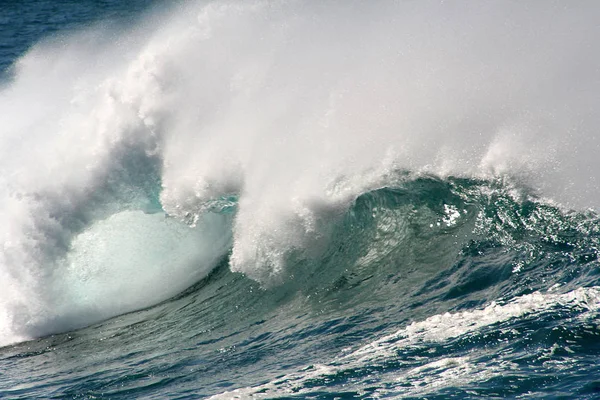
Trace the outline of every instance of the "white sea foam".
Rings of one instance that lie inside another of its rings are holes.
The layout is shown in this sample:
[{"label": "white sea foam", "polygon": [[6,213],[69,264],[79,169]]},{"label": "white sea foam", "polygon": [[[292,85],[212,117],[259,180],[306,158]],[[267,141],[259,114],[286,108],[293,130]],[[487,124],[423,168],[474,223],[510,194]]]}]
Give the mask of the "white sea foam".
[{"label": "white sea foam", "polygon": [[55,265],[48,265],[47,274],[19,293],[28,295],[27,309],[23,309],[17,298],[4,304],[5,310],[10,311],[11,329],[9,338],[20,339],[77,328],[120,314],[152,305],[176,295],[206,276],[228,250],[231,243],[230,217],[212,214],[204,215],[193,229],[172,218],[167,218],[163,213],[147,214],[140,211],[125,211],[96,222],[73,239],[68,253],[55,261]]},{"label": "white sea foam", "polygon": [[[527,4],[482,2],[466,5],[437,2],[309,2],[283,1],[192,1],[125,31],[109,32],[98,29],[40,43],[15,63],[15,78],[0,91],[0,241],[3,245],[0,261],[0,332],[16,332],[44,306],[40,293],[69,267],[56,261],[66,258],[73,242],[101,213],[103,191],[126,170],[132,175],[127,159],[132,150],[161,162],[162,208],[170,215],[192,223],[201,216],[208,201],[232,194],[239,195],[239,207],[233,226],[231,268],[268,284],[284,271],[287,252],[322,247],[328,236],[321,228],[340,215],[360,192],[383,185],[395,170],[485,176],[504,174],[524,176],[533,187],[569,206],[597,206],[598,186],[596,181],[599,115],[596,110],[600,83],[597,68],[600,5],[596,2]],[[131,192],[138,196],[136,182],[128,182]],[[107,305],[106,315],[123,311]],[[143,170],[134,172],[140,181],[145,179]],[[132,208],[112,205],[116,212]]]}]

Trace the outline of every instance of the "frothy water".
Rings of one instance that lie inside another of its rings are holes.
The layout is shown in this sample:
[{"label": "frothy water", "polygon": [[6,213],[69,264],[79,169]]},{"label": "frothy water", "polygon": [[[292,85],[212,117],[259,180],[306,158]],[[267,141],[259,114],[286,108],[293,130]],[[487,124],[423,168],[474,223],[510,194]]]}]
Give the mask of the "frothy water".
[{"label": "frothy water", "polygon": [[[470,310],[454,314],[448,313],[432,316],[423,321],[415,322],[392,334],[380,338],[350,353],[342,356],[325,365],[309,365],[294,373],[279,377],[275,380],[259,386],[238,389],[213,396],[210,399],[277,398],[292,395],[298,397],[315,395],[312,381],[343,380],[344,374],[360,377],[346,382],[346,390],[355,390],[361,394],[377,398],[432,395],[441,389],[486,381],[517,369],[516,364],[502,360],[502,354],[485,362],[477,361],[478,356],[446,357],[435,354],[435,350],[430,352],[430,357],[435,360],[424,364],[410,358],[397,362],[399,353],[414,351],[420,347],[444,342],[454,338],[478,337],[477,331],[490,326],[500,326],[505,321],[522,319],[531,314],[539,316],[545,312],[561,309],[581,311],[578,317],[582,321],[591,320],[595,317],[600,306],[600,292],[598,286],[560,294],[542,294],[538,292],[516,298],[505,304],[493,303],[482,309]],[[385,373],[386,365],[395,362],[404,363],[405,373]],[[410,369],[411,362],[419,366]],[[379,389],[372,392],[376,382]],[[383,370],[375,375],[370,371]]]}]

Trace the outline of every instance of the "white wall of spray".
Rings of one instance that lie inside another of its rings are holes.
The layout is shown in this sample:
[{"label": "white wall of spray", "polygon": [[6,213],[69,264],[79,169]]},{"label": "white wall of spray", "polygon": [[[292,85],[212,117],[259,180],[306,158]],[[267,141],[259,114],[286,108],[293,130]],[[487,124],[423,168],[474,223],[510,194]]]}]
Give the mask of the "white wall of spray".
[{"label": "white wall of spray", "polygon": [[[108,212],[98,212],[98,195],[123,167],[128,151],[137,150],[161,162],[162,206],[168,214],[186,220],[203,212],[207,201],[229,194],[239,194],[239,206],[232,230],[231,268],[266,283],[280,276],[289,249],[309,250],[327,235],[319,227],[344,211],[359,193],[386,184],[389,174],[399,169],[444,175],[525,176],[531,186],[569,207],[597,207],[596,161],[600,75],[597,61],[600,7],[594,2],[497,3],[391,2],[193,1],[153,16],[126,32],[92,30],[38,44],[15,65],[15,78],[0,91],[0,217],[3,248],[0,258],[0,278],[5,289],[0,296],[0,343],[76,326],[162,300],[189,284],[190,273],[198,259],[211,265],[228,247],[227,220],[216,223],[191,229],[194,240],[218,243],[212,252],[202,246],[178,265],[161,262],[142,286],[131,287],[131,301],[119,305],[99,300],[115,285],[114,276],[148,268],[135,262],[135,253],[127,263],[111,262],[111,279],[99,274],[92,290],[78,279],[100,262],[99,253],[83,262],[77,244],[99,229],[107,236],[129,234],[122,219],[108,215],[131,209],[131,204],[112,206]],[[56,296],[57,290],[68,291],[64,283],[98,293],[94,305],[103,311],[92,313],[72,295]],[[156,298],[147,287],[160,287],[165,269],[176,276],[173,289]],[[171,226],[164,240],[187,232]],[[143,253],[143,234],[131,245]],[[132,183],[130,198],[141,197]],[[141,219],[131,218],[131,223],[146,226]]]}]

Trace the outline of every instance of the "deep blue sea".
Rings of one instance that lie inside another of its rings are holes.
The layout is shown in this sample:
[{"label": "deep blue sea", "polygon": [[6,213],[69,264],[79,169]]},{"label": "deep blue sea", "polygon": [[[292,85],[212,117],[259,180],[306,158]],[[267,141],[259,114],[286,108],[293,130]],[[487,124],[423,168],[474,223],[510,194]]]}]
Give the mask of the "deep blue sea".
[{"label": "deep blue sea", "polygon": [[600,399],[600,161],[600,24],[600,3],[593,1],[516,2],[224,0],[162,2],[155,0],[106,0],[0,1],[0,399],[480,399]]}]

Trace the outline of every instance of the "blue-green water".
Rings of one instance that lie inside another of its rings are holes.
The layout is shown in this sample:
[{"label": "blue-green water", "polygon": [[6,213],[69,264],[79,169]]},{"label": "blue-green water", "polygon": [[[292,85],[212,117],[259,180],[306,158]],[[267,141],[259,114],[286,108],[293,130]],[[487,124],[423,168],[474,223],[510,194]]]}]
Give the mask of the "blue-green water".
[{"label": "blue-green water", "polygon": [[0,4],[0,65],[3,69],[0,103],[0,273],[0,397],[85,399],[308,398],[575,398],[600,398],[600,225],[596,176],[598,71],[595,67],[598,6],[594,3],[494,4],[449,5],[432,2],[412,3],[195,2],[166,4],[150,1],[60,1]]}]

